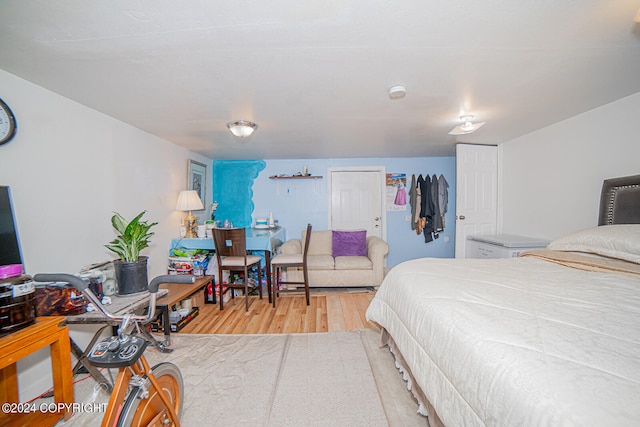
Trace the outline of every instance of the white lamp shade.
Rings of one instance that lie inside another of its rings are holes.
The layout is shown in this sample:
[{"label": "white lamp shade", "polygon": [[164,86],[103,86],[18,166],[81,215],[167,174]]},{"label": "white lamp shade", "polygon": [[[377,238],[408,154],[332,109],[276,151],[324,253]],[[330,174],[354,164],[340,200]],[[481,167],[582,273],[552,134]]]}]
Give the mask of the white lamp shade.
[{"label": "white lamp shade", "polygon": [[195,190],[185,190],[180,192],[177,203],[176,210],[186,211],[197,210],[201,210],[205,208],[198,194]]}]

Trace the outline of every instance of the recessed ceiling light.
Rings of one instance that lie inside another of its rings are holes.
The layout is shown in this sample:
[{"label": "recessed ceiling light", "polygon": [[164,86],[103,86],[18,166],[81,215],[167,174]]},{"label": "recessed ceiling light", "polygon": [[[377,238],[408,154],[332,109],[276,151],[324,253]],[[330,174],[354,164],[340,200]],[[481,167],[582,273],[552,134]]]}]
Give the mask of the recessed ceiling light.
[{"label": "recessed ceiling light", "polygon": [[392,99],[399,99],[405,97],[406,93],[406,90],[404,86],[400,85],[392,86],[389,90],[389,98]]}]

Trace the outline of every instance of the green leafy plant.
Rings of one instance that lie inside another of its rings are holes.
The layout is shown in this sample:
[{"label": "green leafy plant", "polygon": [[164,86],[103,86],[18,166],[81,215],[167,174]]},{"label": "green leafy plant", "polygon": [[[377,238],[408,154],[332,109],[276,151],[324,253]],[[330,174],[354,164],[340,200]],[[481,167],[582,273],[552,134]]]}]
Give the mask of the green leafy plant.
[{"label": "green leafy plant", "polygon": [[104,247],[117,254],[123,261],[134,262],[138,260],[140,251],[149,246],[149,240],[155,233],[148,231],[154,226],[159,223],[155,222],[150,224],[146,221],[140,220],[146,212],[145,210],[128,223],[119,213],[115,212],[111,220],[113,226],[120,234],[109,244]]}]

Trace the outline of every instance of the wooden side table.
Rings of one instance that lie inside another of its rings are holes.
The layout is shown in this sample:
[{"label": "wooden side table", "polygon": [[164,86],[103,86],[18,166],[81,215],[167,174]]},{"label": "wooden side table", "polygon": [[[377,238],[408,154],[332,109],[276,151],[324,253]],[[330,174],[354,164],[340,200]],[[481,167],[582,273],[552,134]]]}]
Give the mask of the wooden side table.
[{"label": "wooden side table", "polygon": [[164,283],[160,285],[160,290],[165,289],[169,292],[165,296],[159,297],[157,301],[157,305],[165,305],[170,307],[178,303],[184,299],[191,297],[200,291],[204,291],[204,288],[213,281],[214,276],[203,276],[196,279],[194,283],[190,284]]},{"label": "wooden side table", "polygon": [[[55,403],[69,404],[65,407],[70,409],[74,399],[73,378],[71,364],[71,352],[69,335],[65,317],[42,317],[36,318],[35,324],[0,338],[0,403],[19,403],[18,380],[16,362],[21,359],[45,347],[50,347]],[[52,426],[63,416],[68,419],[71,415],[67,408],[57,413],[45,412],[33,412],[20,414],[8,413],[0,413],[0,425],[17,425]]]},{"label": "wooden side table", "polygon": [[196,279],[194,283],[190,284],[164,283],[160,285],[160,290],[166,290],[169,292],[164,296],[157,299],[157,308],[158,312],[162,317],[162,323],[165,338],[164,343],[167,347],[171,345],[170,330],[170,320],[169,316],[170,308],[184,299],[191,297],[199,292],[203,292],[208,284],[212,282],[214,276],[203,276]]}]

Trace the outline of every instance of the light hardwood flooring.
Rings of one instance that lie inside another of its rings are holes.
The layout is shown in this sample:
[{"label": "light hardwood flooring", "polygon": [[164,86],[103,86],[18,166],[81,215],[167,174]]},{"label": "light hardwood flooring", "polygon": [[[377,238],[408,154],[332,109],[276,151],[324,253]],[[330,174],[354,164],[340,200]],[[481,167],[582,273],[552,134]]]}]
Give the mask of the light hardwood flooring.
[{"label": "light hardwood flooring", "polygon": [[306,304],[304,294],[291,294],[278,297],[276,309],[274,309],[265,295],[262,300],[255,296],[250,296],[249,312],[245,311],[245,303],[244,296],[238,296],[224,304],[224,310],[220,311],[219,304],[206,304],[200,308],[199,315],[180,331],[180,333],[207,334],[258,334],[303,333],[338,331],[378,327],[366,321],[365,313],[370,301],[375,295],[374,291],[351,292],[347,293],[312,291],[309,307]]}]

